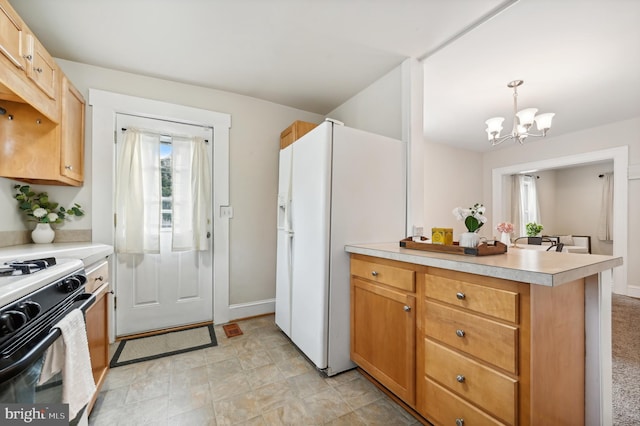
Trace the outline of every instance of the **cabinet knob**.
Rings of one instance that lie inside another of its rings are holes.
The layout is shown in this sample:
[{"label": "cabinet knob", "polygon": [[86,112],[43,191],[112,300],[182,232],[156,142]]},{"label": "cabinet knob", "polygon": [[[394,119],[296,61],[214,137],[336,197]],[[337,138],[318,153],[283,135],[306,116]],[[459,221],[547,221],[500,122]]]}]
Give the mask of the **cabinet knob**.
[{"label": "cabinet knob", "polygon": [[466,297],[465,293],[461,292],[457,292],[456,295],[457,299],[462,300],[464,300]]},{"label": "cabinet knob", "polygon": [[465,336],[465,334],[466,334],[464,330],[458,329],[456,331],[456,335],[461,338]]},{"label": "cabinet knob", "polygon": [[34,68],[34,72],[35,71],[39,73],[42,73],[43,71],[43,69],[39,67],[38,68]]},{"label": "cabinet knob", "polygon": [[27,55],[22,56],[26,59],[26,60],[31,61],[33,57],[33,56],[29,54]]},{"label": "cabinet knob", "polygon": [[376,277],[377,275],[378,277],[378,273],[377,271],[373,271],[371,272],[372,276]]},{"label": "cabinet knob", "polygon": [[465,376],[463,375],[457,375],[456,377],[456,381],[460,383],[464,383],[465,381]]},{"label": "cabinet knob", "polygon": [[104,277],[101,275],[97,277],[96,276],[95,281],[104,281]]},{"label": "cabinet knob", "polygon": [[406,304],[403,308],[403,309],[405,312],[409,312],[411,311],[411,307],[407,305]]},{"label": "cabinet knob", "polygon": [[68,170],[72,170],[73,168],[73,166],[69,165],[65,165],[65,169]]},{"label": "cabinet knob", "polygon": [[460,418],[457,418],[456,421],[456,426],[464,426],[464,419]]}]

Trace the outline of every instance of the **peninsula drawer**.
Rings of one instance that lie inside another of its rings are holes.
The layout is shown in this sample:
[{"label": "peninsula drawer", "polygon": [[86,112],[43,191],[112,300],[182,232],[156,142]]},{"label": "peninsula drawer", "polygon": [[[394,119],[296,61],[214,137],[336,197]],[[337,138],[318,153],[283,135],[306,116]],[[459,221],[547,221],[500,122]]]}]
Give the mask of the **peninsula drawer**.
[{"label": "peninsula drawer", "polygon": [[425,293],[426,297],[464,308],[490,316],[517,324],[519,320],[519,293],[475,284],[458,280],[426,274],[425,279]]},{"label": "peninsula drawer", "polygon": [[87,275],[86,292],[92,293],[96,290],[103,284],[109,281],[109,275],[108,262],[104,261],[92,267],[87,271]]},{"label": "peninsula drawer", "polygon": [[393,287],[410,292],[415,292],[415,272],[411,270],[389,265],[375,263],[357,259],[351,259],[351,274],[365,279]]},{"label": "peninsula drawer", "polygon": [[506,422],[514,424],[516,422],[518,381],[511,378],[466,357],[457,352],[440,345],[428,339],[425,339],[425,371],[427,376],[443,385],[454,392]]},{"label": "peninsula drawer", "polygon": [[428,415],[428,420],[437,425],[466,425],[491,426],[500,425],[504,426],[505,424],[490,416],[444,388],[429,379],[425,379],[426,383],[425,390],[425,401],[424,410]]},{"label": "peninsula drawer", "polygon": [[465,312],[459,309],[452,308],[428,301],[425,303],[424,328],[426,335],[496,366],[510,373],[518,374],[517,362],[518,350],[518,328],[500,323]]}]

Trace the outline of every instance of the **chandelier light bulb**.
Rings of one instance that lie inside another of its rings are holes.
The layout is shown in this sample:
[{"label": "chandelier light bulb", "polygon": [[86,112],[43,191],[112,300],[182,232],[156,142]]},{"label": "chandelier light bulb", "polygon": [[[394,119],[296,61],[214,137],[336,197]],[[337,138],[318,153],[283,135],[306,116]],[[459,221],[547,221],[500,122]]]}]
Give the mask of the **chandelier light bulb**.
[{"label": "chandelier light bulb", "polygon": [[505,118],[501,117],[495,117],[489,119],[485,121],[486,126],[487,124],[487,130],[486,128],[487,133],[491,135],[491,134],[495,133],[495,137],[499,137],[500,133],[503,129],[502,124]]},{"label": "chandelier light bulb", "polygon": [[536,125],[538,130],[543,131],[547,131],[551,126],[553,117],[555,116],[555,113],[544,113],[536,116],[535,119]]},{"label": "chandelier light bulb", "polygon": [[519,111],[516,115],[518,118],[520,125],[524,126],[528,128],[532,125],[534,121],[535,115],[537,113],[538,109],[534,108],[527,108]]}]

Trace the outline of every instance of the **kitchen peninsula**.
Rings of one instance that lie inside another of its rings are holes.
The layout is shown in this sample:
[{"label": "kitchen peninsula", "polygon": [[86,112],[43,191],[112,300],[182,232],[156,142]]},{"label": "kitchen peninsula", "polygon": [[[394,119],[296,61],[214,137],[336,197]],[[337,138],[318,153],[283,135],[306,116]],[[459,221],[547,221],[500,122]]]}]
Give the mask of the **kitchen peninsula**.
[{"label": "kitchen peninsula", "polygon": [[511,249],[505,254],[486,256],[468,256],[400,248],[398,242],[345,246],[351,257],[351,357],[361,369],[401,400],[409,410],[436,424],[567,424],[608,425],[612,424],[611,317],[612,268],[622,265],[622,257]]}]

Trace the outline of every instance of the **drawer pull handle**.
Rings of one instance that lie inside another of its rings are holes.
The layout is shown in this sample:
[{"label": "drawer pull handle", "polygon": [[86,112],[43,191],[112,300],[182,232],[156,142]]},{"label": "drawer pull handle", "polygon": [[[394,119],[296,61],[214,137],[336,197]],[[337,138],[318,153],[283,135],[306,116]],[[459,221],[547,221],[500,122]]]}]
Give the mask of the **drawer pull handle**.
[{"label": "drawer pull handle", "polygon": [[456,335],[459,337],[465,337],[465,333],[466,334],[464,330],[458,329],[456,331]]},{"label": "drawer pull handle", "polygon": [[407,305],[406,304],[403,308],[403,309],[405,312],[409,312],[411,311],[411,307]]},{"label": "drawer pull handle", "polygon": [[29,54],[28,55],[24,55],[24,58],[29,61],[31,61],[33,58],[33,56]]},{"label": "drawer pull handle", "polygon": [[43,71],[44,70],[40,67],[36,68],[34,68],[34,72],[35,71],[39,73],[42,73]]},{"label": "drawer pull handle", "polygon": [[464,419],[460,418],[457,418],[456,421],[456,426],[464,426]]},{"label": "drawer pull handle", "polygon": [[379,273],[377,271],[373,271],[371,272],[372,276],[376,277],[377,276],[378,276]]},{"label": "drawer pull handle", "polygon": [[104,281],[104,277],[101,275],[97,277],[96,276],[95,281]]},{"label": "drawer pull handle", "polygon": [[457,299],[462,300],[464,300],[466,297],[465,293],[459,292],[457,292],[456,295]]},{"label": "drawer pull handle", "polygon": [[465,376],[463,375],[457,375],[456,377],[456,381],[460,383],[464,383],[465,381]]},{"label": "drawer pull handle", "polygon": [[65,165],[65,169],[68,170],[73,170],[73,166],[69,165]]}]

